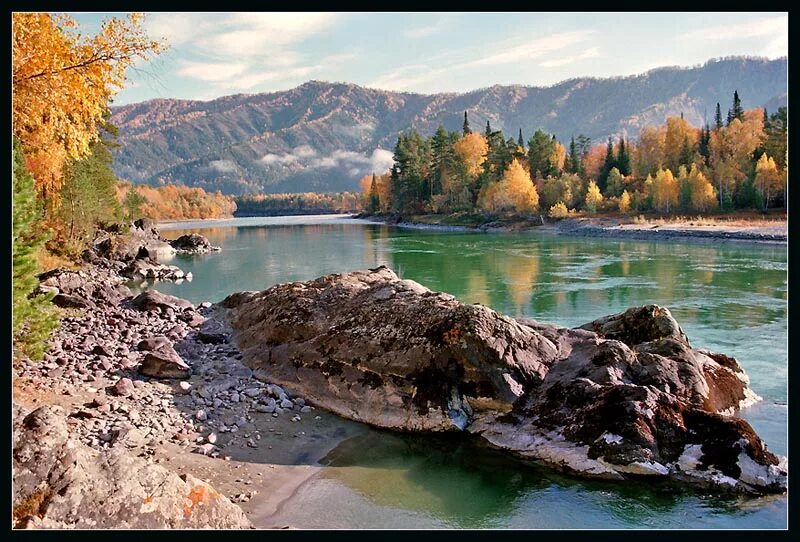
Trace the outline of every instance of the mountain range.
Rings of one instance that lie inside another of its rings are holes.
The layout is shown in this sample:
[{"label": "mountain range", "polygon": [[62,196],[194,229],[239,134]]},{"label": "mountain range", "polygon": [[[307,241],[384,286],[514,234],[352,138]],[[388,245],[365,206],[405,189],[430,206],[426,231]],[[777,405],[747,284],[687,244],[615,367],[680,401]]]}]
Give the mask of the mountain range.
[{"label": "mountain range", "polygon": [[788,59],[731,57],[688,68],[664,67],[633,76],[604,78],[575,78],[547,87],[500,85],[464,93],[419,94],[371,89],[352,84],[311,81],[286,91],[232,95],[208,101],[157,99],[112,108],[112,122],[118,127],[120,147],[115,150],[115,171],[123,180],[154,185],[182,184],[230,194],[356,190],[361,175],[388,170],[398,134],[411,128],[430,136],[440,124],[449,130],[461,130],[465,110],[473,130],[483,131],[487,122],[514,139],[521,128],[526,141],[537,128],[553,134],[566,144],[571,136],[582,133],[597,143],[621,134],[633,139],[645,125],[661,124],[669,116],[681,114],[697,127],[707,118],[712,123],[716,102],[720,102],[724,116],[737,89],[745,108],[766,107],[771,112],[788,102]]}]

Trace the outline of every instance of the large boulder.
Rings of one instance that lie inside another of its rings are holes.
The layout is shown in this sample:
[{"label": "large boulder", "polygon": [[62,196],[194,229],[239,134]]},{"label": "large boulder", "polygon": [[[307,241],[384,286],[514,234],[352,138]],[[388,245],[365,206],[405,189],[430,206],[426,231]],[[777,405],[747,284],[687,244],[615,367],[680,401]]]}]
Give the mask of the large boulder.
[{"label": "large boulder", "polygon": [[138,280],[150,279],[151,280],[178,280],[186,279],[191,280],[191,273],[185,274],[179,267],[165,264],[161,264],[149,257],[134,259],[127,265],[119,271],[120,275],[131,279]]},{"label": "large boulder", "polygon": [[167,241],[160,237],[159,231],[151,221],[140,219],[131,224],[128,232],[124,233],[109,231],[102,231],[94,241],[93,250],[99,257],[110,260],[128,262],[140,258],[150,258],[157,261],[170,258],[175,254],[175,250]]},{"label": "large boulder", "polygon": [[208,484],[189,475],[179,475],[163,467],[133,456],[122,446],[114,446],[109,451],[97,452],[70,437],[63,408],[56,406],[41,407],[14,423],[12,469],[13,522],[16,528],[188,529],[207,528],[251,528],[250,524],[242,510]]},{"label": "large boulder", "polygon": [[166,378],[170,379],[183,378],[188,378],[192,373],[192,369],[175,350],[171,341],[166,336],[156,336],[141,340],[137,346],[140,351],[146,351],[145,356],[139,368],[139,372],[144,375],[156,378]]},{"label": "large boulder", "polygon": [[214,251],[219,251],[220,247],[213,246],[207,238],[202,235],[194,233],[183,235],[174,240],[168,242],[178,253],[191,254],[202,254]]},{"label": "large boulder", "polygon": [[433,292],[413,281],[399,279],[390,269],[384,268],[326,276],[312,281],[281,284],[264,291],[236,293],[222,301],[236,341],[255,376],[281,385],[342,416],[381,427],[409,431],[468,431],[521,457],[539,461],[582,475],[616,479],[632,476],[668,477],[746,492],[783,492],[786,486],[786,463],[771,453],[746,421],[733,417],[739,409],[757,400],[739,363],[731,357],[693,348],[668,310],[654,305],[634,308],[573,329],[509,318],[480,305],[463,305],[450,295]]},{"label": "large boulder", "polygon": [[141,293],[132,299],[131,304],[134,308],[144,311],[164,311],[171,309],[177,313],[185,311],[193,311],[195,308],[193,304],[187,300],[166,294],[163,294],[155,290],[148,290]]}]

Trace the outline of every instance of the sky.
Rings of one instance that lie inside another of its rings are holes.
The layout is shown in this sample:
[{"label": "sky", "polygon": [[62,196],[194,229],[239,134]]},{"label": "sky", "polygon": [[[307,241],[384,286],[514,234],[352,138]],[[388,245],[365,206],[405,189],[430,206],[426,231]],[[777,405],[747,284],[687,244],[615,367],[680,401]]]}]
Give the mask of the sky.
[{"label": "sky", "polygon": [[[422,93],[465,92],[498,84],[548,86],[575,77],[601,77],[634,75],[662,66],[694,66],[715,58],[737,55],[777,58],[788,55],[788,13],[282,13],[157,13],[148,13],[144,24],[151,38],[165,38],[170,48],[156,59],[129,69],[126,87],[115,96],[115,106],[156,98],[174,98],[207,100],[231,94],[269,92],[293,88],[309,80],[353,83],[367,87]],[[122,13],[72,13],[84,33],[97,31],[102,19]]]}]

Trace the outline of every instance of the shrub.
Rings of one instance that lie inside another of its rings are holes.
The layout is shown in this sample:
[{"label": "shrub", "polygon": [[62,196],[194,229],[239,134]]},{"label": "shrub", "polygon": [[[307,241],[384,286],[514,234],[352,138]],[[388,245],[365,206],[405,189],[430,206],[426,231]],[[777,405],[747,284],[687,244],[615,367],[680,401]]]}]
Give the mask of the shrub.
[{"label": "shrub", "polygon": [[568,210],[566,206],[563,202],[559,201],[559,202],[551,206],[548,212],[548,216],[552,218],[566,218],[569,214]]}]

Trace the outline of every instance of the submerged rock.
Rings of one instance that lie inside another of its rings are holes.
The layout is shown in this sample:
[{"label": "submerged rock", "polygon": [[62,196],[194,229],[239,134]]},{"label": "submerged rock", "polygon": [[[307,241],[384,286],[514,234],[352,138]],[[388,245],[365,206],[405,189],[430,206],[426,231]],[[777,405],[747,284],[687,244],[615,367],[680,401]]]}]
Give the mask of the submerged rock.
[{"label": "submerged rock", "polygon": [[124,452],[124,446],[113,447],[107,451],[97,452],[70,437],[63,408],[56,406],[41,407],[14,423],[12,467],[13,485],[13,521],[16,528],[127,528],[136,529],[251,528],[250,523],[240,508],[208,484],[189,475],[178,475],[161,466],[148,463],[143,459]]},{"label": "submerged rock", "polygon": [[120,275],[131,279],[138,280],[150,279],[153,280],[179,280],[188,278],[180,268],[176,266],[161,264],[147,256],[146,258],[138,258],[132,261],[124,268],[120,271]]},{"label": "submerged rock", "polygon": [[544,462],[570,472],[613,479],[635,476],[668,477],[747,492],[784,492],[786,487],[786,463],[771,453],[746,421],[730,416],[759,398],[749,388],[746,374],[734,358],[694,348],[668,310],[654,305],[639,307],[571,329],[503,316],[481,305],[464,305],[450,295],[433,292],[413,281],[400,279],[385,266],[373,270],[330,275],[312,281],[281,284],[264,291],[236,293],[221,302],[245,362],[259,378],[283,385],[314,404],[351,419],[381,427],[409,431],[468,431],[521,457]]}]

